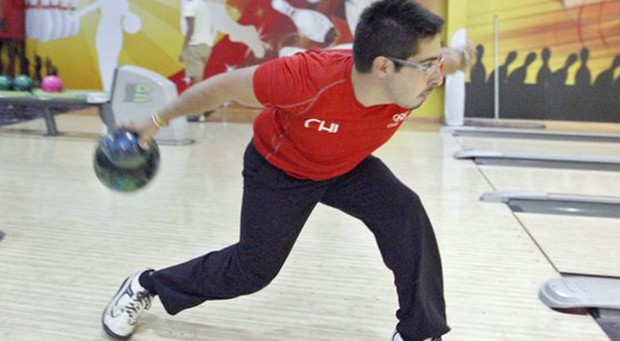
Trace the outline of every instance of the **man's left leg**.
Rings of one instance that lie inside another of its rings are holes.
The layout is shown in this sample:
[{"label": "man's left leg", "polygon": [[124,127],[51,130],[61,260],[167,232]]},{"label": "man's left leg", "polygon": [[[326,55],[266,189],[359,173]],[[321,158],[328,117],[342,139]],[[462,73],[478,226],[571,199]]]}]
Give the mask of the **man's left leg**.
[{"label": "man's left leg", "polygon": [[419,198],[414,192],[398,180],[394,175],[378,158],[371,156],[350,172],[338,178],[323,198],[322,203],[339,209],[363,221],[374,234],[384,262],[394,273],[400,308],[397,312],[398,320],[397,331],[405,341],[417,341],[440,336],[450,331],[446,321],[441,262],[436,240],[431,223]]}]

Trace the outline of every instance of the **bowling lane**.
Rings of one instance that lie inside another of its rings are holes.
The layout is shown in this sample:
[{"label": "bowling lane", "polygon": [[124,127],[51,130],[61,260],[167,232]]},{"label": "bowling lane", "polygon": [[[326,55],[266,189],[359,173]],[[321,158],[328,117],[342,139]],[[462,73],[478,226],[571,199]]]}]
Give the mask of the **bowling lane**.
[{"label": "bowling lane", "polygon": [[[620,253],[614,241],[620,240],[620,223],[618,219],[526,213],[514,213],[522,224],[559,272],[609,276],[619,276]],[[519,191],[619,197],[620,193],[620,173],[616,172],[520,167],[488,166],[483,165],[478,168],[495,191]],[[589,155],[620,155],[620,144],[606,143],[592,143],[565,141],[540,141],[509,139],[496,140],[477,138],[458,138],[458,143],[465,148],[491,149],[501,151],[525,151],[543,153],[581,153]],[[488,205],[501,205],[493,202]]]},{"label": "bowling lane", "polygon": [[552,215],[523,213],[516,213],[517,216],[558,270],[563,273],[577,273],[587,275],[612,276],[620,276],[620,249],[616,246],[620,238],[620,223],[618,219]]},{"label": "bowling lane", "polygon": [[[0,282],[0,333],[16,341],[53,340],[100,340],[102,333],[97,316],[123,277],[141,265],[166,266],[236,241],[242,185],[242,153],[252,134],[251,124],[209,123],[189,125],[196,143],[185,146],[163,146],[161,171],[151,185],[133,196],[111,192],[97,182],[92,169],[92,154],[97,139],[79,139],[64,135],[51,139],[38,136],[0,133],[0,189],[7,193],[0,228],[8,234],[0,245],[0,273],[6,274]],[[450,154],[458,147],[453,139],[435,133],[401,132],[377,153],[396,175],[420,194],[434,225],[442,253],[452,340],[498,341],[554,340],[573,341],[603,341],[609,339],[591,317],[559,314],[545,307],[535,296],[539,285],[557,274],[506,206],[478,202],[479,193],[492,189],[475,164],[454,159]],[[385,339],[393,329],[397,304],[391,275],[384,265],[373,237],[362,223],[334,209],[318,205],[278,278],[264,291],[240,299],[208,303],[172,319],[157,301],[145,316],[143,328],[135,340],[233,340],[277,341],[294,339],[375,341]],[[96,116],[61,115],[58,125],[81,124],[83,133],[99,132],[103,125]]]},{"label": "bowling lane", "polygon": [[526,139],[512,139],[508,138],[504,139],[465,137],[456,137],[457,143],[464,149],[487,150],[507,152],[518,152],[539,153],[558,154],[608,156],[612,156],[617,157],[620,153],[620,143],[606,142],[561,141],[538,140]]},{"label": "bowling lane", "polygon": [[614,196],[616,197],[620,195],[620,172],[610,172],[579,170],[571,170],[540,168],[520,167],[488,166],[482,165],[478,167],[483,173],[490,183],[493,189],[499,191],[521,191],[566,194],[588,195],[603,196]]},{"label": "bowling lane", "polygon": [[[530,191],[550,193],[560,193],[586,195],[611,196],[618,196],[620,192],[620,173],[611,171],[567,170],[567,169],[494,166],[480,165],[479,168],[487,178],[494,190],[503,191]],[[620,153],[620,144],[608,143],[561,141],[545,141],[509,139],[473,138],[459,137],[455,140],[464,149],[477,149],[518,152],[530,152],[550,154],[565,154],[611,156],[617,157]]]}]

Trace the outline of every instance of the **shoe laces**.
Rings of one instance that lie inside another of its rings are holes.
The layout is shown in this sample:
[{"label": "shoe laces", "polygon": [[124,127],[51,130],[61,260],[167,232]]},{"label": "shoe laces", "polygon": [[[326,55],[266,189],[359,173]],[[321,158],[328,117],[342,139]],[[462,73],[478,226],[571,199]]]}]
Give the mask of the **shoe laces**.
[{"label": "shoe laces", "polygon": [[148,291],[140,291],[136,293],[136,294],[126,306],[126,311],[129,317],[129,321],[130,325],[134,325],[137,321],[138,318],[143,311],[149,309],[151,305],[151,297]]}]

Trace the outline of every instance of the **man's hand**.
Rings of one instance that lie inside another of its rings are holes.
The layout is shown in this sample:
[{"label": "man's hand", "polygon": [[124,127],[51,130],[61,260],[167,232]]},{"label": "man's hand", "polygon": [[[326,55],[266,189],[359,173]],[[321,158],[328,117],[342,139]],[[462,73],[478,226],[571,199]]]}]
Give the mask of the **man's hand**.
[{"label": "man's hand", "polygon": [[468,39],[466,45],[461,48],[461,53],[463,54],[462,59],[463,60],[461,69],[464,70],[470,67],[473,61],[476,56],[476,51],[474,42]]},{"label": "man's hand", "polygon": [[131,122],[131,121],[120,124],[119,123],[119,127],[125,129],[136,132],[139,136],[141,145],[147,145],[154,137],[158,133],[160,128],[155,123],[151,115],[149,117],[141,121],[137,122]]},{"label": "man's hand", "polygon": [[442,48],[442,54],[444,58],[444,73],[449,74],[453,73],[457,71],[465,71],[469,68],[473,61],[476,56],[476,52],[474,43],[469,39],[464,46],[457,48],[450,48],[446,47]]}]

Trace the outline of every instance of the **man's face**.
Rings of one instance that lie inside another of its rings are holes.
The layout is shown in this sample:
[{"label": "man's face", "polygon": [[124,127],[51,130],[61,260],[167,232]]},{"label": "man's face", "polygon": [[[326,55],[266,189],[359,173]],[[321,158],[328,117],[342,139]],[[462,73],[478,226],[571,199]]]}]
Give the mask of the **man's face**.
[{"label": "man's face", "polygon": [[430,37],[420,41],[418,52],[416,55],[410,57],[406,60],[398,60],[390,59],[393,63],[402,65],[402,67],[398,72],[394,72],[387,85],[389,94],[393,103],[405,108],[414,109],[422,105],[434,88],[441,85],[443,81],[443,68],[441,62],[441,48],[439,34],[434,37]]}]

